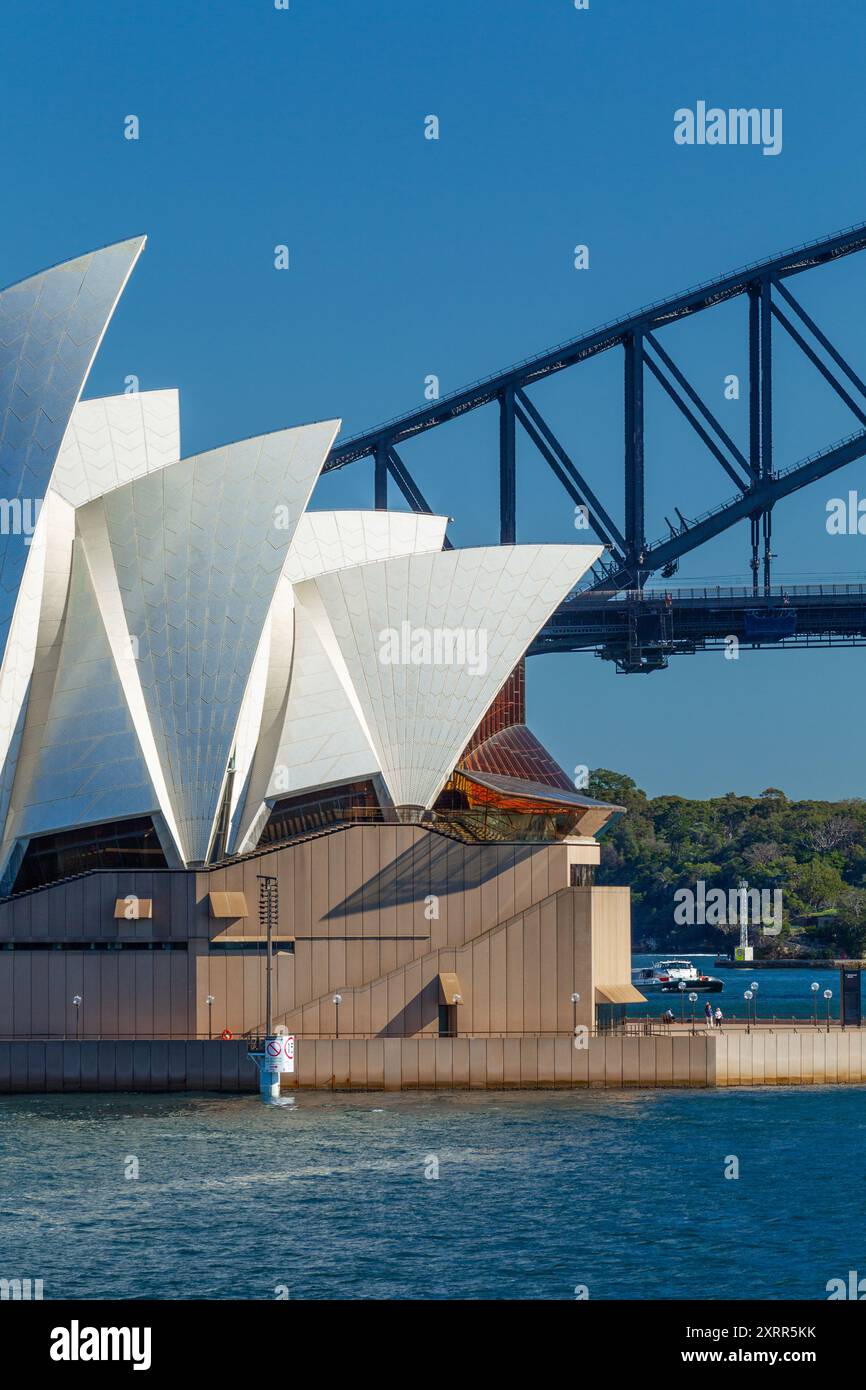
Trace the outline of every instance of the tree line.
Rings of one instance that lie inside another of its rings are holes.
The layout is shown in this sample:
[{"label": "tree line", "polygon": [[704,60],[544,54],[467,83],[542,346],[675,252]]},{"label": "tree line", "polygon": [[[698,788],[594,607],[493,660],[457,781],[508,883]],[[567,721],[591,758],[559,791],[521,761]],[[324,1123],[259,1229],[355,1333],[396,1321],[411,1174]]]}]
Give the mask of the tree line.
[{"label": "tree line", "polygon": [[671,795],[648,798],[631,777],[606,769],[596,769],[589,778],[588,795],[621,805],[626,811],[601,836],[602,853],[597,883],[627,885],[632,891],[633,938],[636,949],[685,949],[703,945],[727,951],[739,940],[739,925],[677,925],[674,920],[674,894],[701,881],[710,889],[734,890],[744,883],[751,889],[782,890],[782,925],[778,934],[764,934],[759,927],[749,934],[758,954],[793,954],[859,957],[866,955],[866,800],[858,798],[838,802],[792,801],[778,788],[768,788],[755,798],[731,794],[699,801]]}]

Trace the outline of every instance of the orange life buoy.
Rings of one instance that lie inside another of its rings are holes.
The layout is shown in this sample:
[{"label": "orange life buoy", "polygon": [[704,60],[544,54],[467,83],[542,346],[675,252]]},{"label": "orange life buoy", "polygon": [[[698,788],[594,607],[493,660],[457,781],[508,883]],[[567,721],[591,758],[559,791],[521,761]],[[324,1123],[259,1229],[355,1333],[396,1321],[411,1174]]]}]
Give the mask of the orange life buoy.
[{"label": "orange life buoy", "polygon": [[233,1033],[229,1028],[225,1028],[221,1034],[221,1040],[233,1040]]}]

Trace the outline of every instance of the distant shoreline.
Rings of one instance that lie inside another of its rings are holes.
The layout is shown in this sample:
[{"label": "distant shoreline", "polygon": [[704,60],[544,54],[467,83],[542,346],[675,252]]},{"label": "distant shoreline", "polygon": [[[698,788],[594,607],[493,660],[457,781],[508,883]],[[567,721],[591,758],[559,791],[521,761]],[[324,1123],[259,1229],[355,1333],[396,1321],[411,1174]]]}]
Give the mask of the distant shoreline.
[{"label": "distant shoreline", "polygon": [[720,957],[713,950],[683,950],[679,948],[661,946],[652,951],[634,948],[633,955],[653,955],[658,959],[676,951],[677,955],[688,959],[694,956],[712,956],[716,968],[752,971],[758,969],[866,969],[866,960],[859,958],[852,959],[826,958],[758,958],[747,961],[738,961]]}]

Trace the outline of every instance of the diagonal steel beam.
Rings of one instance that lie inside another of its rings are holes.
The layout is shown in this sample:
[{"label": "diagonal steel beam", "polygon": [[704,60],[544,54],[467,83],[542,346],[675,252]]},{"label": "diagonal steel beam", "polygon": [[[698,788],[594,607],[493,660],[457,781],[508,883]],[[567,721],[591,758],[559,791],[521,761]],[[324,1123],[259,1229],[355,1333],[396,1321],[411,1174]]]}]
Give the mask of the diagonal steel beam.
[{"label": "diagonal steel beam", "polygon": [[[413,511],[433,515],[432,510],[400,457],[392,447],[388,450],[387,461],[387,468],[401,492]],[[451,541],[446,537],[444,541],[444,549],[453,549]]]},{"label": "diagonal steel beam", "polygon": [[424,498],[395,449],[389,448],[386,454],[387,468],[406,500],[415,511],[431,514],[431,509]]},{"label": "diagonal steel beam", "polygon": [[[594,528],[599,536],[614,551],[619,551],[623,558],[627,547],[623,536],[595,494],[581,474],[530,398],[519,387],[514,394],[519,407],[521,423],[560,480],[565,486],[565,481],[555,463],[568,475],[575,490],[568,488],[570,494],[578,504],[587,506]],[[539,433],[546,443],[547,449],[542,448],[538,438]],[[530,427],[530,420],[535,427],[535,434]]]},{"label": "diagonal steel beam", "polygon": [[777,305],[773,303],[772,310],[774,316],[786,330],[793,340],[819,371],[840,398],[857,417],[862,425],[866,426],[866,413],[854,400],[799,332],[791,321]]},{"label": "diagonal steel beam", "polygon": [[866,386],[860,378],[804,309],[781,281],[775,280],[775,285],[777,290],[841,370],[861,393],[866,397]]},{"label": "diagonal steel beam", "polygon": [[647,340],[675,380],[719,438],[747,473],[752,473],[749,462],[730,436],[688,381],[682,372],[652,333],[646,335]]},{"label": "diagonal steel beam", "polygon": [[651,356],[648,354],[644,356],[646,364],[653,374],[705,444],[735,483],[742,491],[746,491],[750,484],[739,475],[717,444],[704,428],[696,416],[662,372]]},{"label": "diagonal steel beam", "polygon": [[[648,547],[644,555],[645,569],[653,571],[691,551],[723,532],[756,510],[771,507],[782,498],[866,455],[866,429],[782,473],[768,474],[753,486],[749,492],[720,507],[675,536]],[[632,570],[623,566],[620,571],[593,588],[626,588],[632,577]]]},{"label": "diagonal steel beam", "polygon": [[532,442],[575,503],[586,508],[589,521],[598,538],[604,542],[617,565],[624,565],[626,561],[624,544],[615,526],[606,527],[602,518],[605,513],[597,513],[588,494],[581,489],[562,464],[539,430],[523,410],[521,403],[515,401],[515,416]]}]

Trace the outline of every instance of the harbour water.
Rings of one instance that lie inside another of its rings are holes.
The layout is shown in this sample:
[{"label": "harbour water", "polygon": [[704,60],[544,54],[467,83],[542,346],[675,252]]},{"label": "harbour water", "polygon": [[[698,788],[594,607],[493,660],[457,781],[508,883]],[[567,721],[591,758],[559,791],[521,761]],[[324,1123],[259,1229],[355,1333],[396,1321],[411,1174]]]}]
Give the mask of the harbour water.
[{"label": "harbour water", "polygon": [[[656,961],[673,958],[690,959],[702,972],[723,980],[724,988],[721,994],[701,995],[695,1007],[700,1016],[707,998],[711,998],[714,1007],[719,1006],[726,1017],[746,1018],[747,1008],[744,993],[754,981],[758,983],[757,1000],[758,1016],[763,1019],[798,1020],[811,1021],[815,1015],[816,999],[810,985],[817,982],[817,1019],[826,1023],[827,1004],[823,997],[824,989],[832,990],[830,1004],[831,1016],[838,1019],[840,986],[839,969],[806,967],[769,968],[753,963],[750,967],[734,969],[714,966],[714,955],[660,951],[654,954],[634,953],[632,960],[633,969],[652,965]],[[687,1018],[691,1015],[687,989],[683,1002],[677,996],[656,991],[648,992],[646,1004],[628,1006],[629,1016],[659,1015],[670,1006],[678,1016],[682,1007]]]},{"label": "harbour water", "polygon": [[268,1106],[251,1096],[41,1095],[0,1100],[0,1278],[42,1279],[49,1298],[436,1299],[573,1299],[586,1287],[590,1299],[825,1299],[828,1280],[866,1271],[866,1184],[866,1087],[721,1091],[302,1094],[293,1102]]}]

